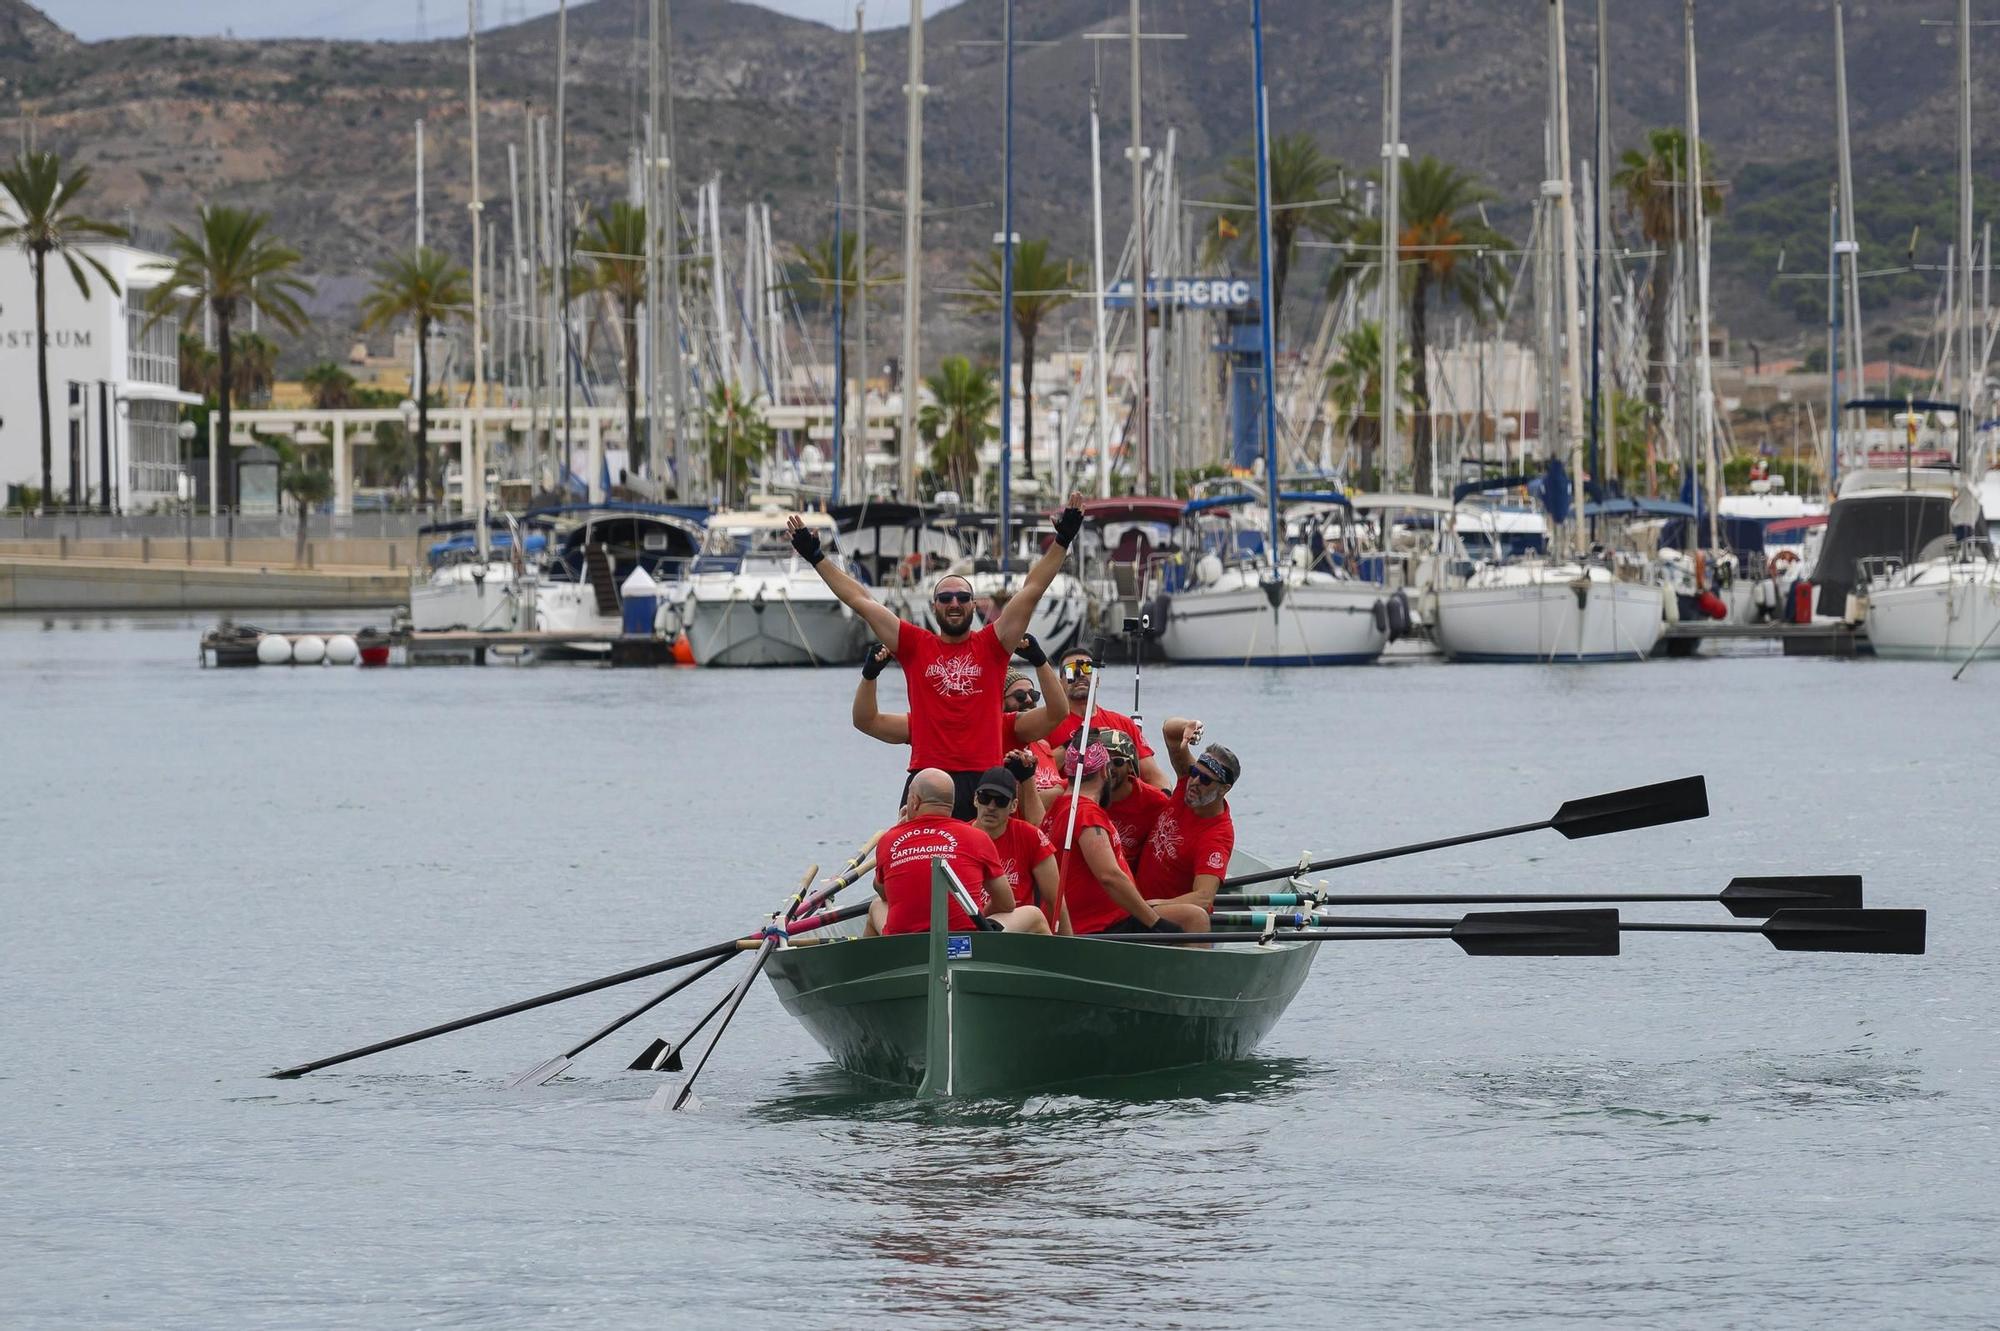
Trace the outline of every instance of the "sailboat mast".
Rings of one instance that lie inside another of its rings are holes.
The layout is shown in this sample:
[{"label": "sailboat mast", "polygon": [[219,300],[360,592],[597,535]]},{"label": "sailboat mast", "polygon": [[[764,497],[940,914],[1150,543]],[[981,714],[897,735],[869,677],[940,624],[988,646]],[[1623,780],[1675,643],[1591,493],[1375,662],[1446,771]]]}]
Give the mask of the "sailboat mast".
[{"label": "sailboat mast", "polygon": [[1595,119],[1594,242],[1592,249],[1592,407],[1591,428],[1593,444],[1591,462],[1593,476],[1600,479],[1617,475],[1616,445],[1610,434],[1610,401],[1616,390],[1615,378],[1606,385],[1605,317],[1603,308],[1605,293],[1604,274],[1611,241],[1611,171],[1612,153],[1608,64],[1608,0],[1597,0]]},{"label": "sailboat mast", "polygon": [[1555,119],[1559,191],[1556,203],[1559,210],[1562,276],[1561,332],[1564,361],[1564,430],[1567,437],[1575,529],[1581,549],[1583,494],[1582,448],[1584,429],[1579,337],[1579,290],[1577,241],[1571,177],[1567,67],[1563,0],[1551,0],[1551,41],[1556,86]]},{"label": "sailboat mast", "polygon": [[1136,444],[1135,493],[1146,493],[1149,474],[1149,427],[1150,421],[1147,310],[1148,297],[1147,222],[1144,192],[1145,149],[1142,144],[1141,98],[1141,53],[1140,0],[1129,0],[1131,158],[1135,248],[1133,286],[1133,304],[1136,344],[1135,375],[1135,427],[1133,436]]},{"label": "sailboat mast", "polygon": [[1111,492],[1111,465],[1108,428],[1107,343],[1106,318],[1102,171],[1099,84],[1094,75],[1091,90],[1091,164],[1093,232],[1093,295],[1094,423],[1099,497],[1109,497]]},{"label": "sailboat mast", "polygon": [[1959,0],[1958,8],[1959,180],[1957,257],[1961,268],[1959,316],[1961,373],[1959,377],[1957,458],[1963,484],[1963,471],[1971,462],[1970,448],[1976,402],[1973,314],[1973,197],[1971,131],[1971,41],[1970,0]]},{"label": "sailboat mast", "polygon": [[1253,46],[1260,321],[1261,380],[1269,541],[1269,551],[1274,579],[1279,578],[1280,538],[1277,427],[1275,399],[1275,332],[1272,319],[1274,292],[1271,251],[1271,207],[1269,178],[1268,115],[1263,56],[1262,0],[1252,0],[1252,42]]},{"label": "sailboat mast", "polygon": [[[558,73],[556,89],[554,186],[551,203],[554,215],[553,240],[557,247],[556,266],[557,288],[554,301],[558,314],[557,338],[562,390],[562,419],[561,444],[557,451],[559,483],[571,473],[572,399],[572,361],[570,353],[571,265],[572,250],[567,198],[566,147],[567,0],[561,0],[558,11]],[[598,475],[588,478],[589,494],[593,500],[602,498]]]},{"label": "sailboat mast", "polygon": [[[1850,141],[1844,32],[1844,0],[1834,0],[1836,52],[1835,88],[1837,108],[1839,242],[1845,247],[1841,263],[1845,291],[1841,298],[1850,341],[1849,357],[1850,375],[1864,376],[1864,367],[1857,274],[1858,250],[1855,234],[1855,209]],[[1836,394],[1836,402],[1866,396],[1865,381],[1857,386],[1850,380],[1847,392]]]},{"label": "sailboat mast", "polygon": [[1714,430],[1708,292],[1707,241],[1702,197],[1704,186],[1702,170],[1695,28],[1695,0],[1685,0],[1684,15],[1688,109],[1687,143],[1691,262],[1695,300],[1694,424],[1700,471],[1705,476],[1708,507],[1708,538],[1710,549],[1719,549],[1719,514],[1720,480],[1714,450]]},{"label": "sailboat mast", "polygon": [[484,378],[482,252],[482,209],[479,170],[479,104],[477,70],[477,0],[467,0],[468,42],[468,111],[470,147],[472,250],[471,273],[471,344],[472,382],[467,425],[470,446],[463,478],[464,511],[475,520],[475,537],[479,560],[484,563],[488,555],[488,533],[485,519]]},{"label": "sailboat mast", "polygon": [[[1014,87],[1013,0],[1003,0],[1003,190],[1001,228],[1001,332],[999,477],[1000,485],[996,555],[1003,575],[1010,567],[1010,553],[1012,418],[1012,392],[1015,235],[1013,225],[1013,103]],[[1033,370],[1031,364],[1024,371],[1031,378]]]},{"label": "sailboat mast", "polygon": [[[1378,369],[1381,409],[1378,489],[1389,490],[1396,449],[1400,355],[1400,177],[1403,151],[1400,134],[1400,95],[1402,0],[1391,0],[1390,50],[1385,143],[1382,151],[1383,171],[1382,218],[1380,229],[1382,245],[1380,277],[1381,305],[1380,353]],[[1437,477],[1431,478],[1434,493]],[[1275,488],[1275,475],[1269,480]]]},{"label": "sailboat mast", "polygon": [[922,0],[911,0],[908,43],[905,206],[904,229],[904,279],[901,382],[901,428],[899,450],[899,497],[910,503],[916,499],[916,406],[919,383],[918,329],[921,307],[921,219],[922,175],[923,23]]},{"label": "sailboat mast", "polygon": [[856,419],[850,417],[845,464],[857,491],[866,477],[866,458],[869,445],[867,401],[868,367],[868,220],[865,71],[864,4],[855,4],[855,117],[856,147],[855,188],[857,292],[855,376],[857,383]]}]

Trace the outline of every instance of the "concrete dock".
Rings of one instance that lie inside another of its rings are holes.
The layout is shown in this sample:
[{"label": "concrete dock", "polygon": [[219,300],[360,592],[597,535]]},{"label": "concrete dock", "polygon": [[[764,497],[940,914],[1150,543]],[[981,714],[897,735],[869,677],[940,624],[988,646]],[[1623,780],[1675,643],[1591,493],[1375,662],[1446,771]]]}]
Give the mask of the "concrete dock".
[{"label": "concrete dock", "polygon": [[72,539],[0,540],[0,611],[388,609],[408,602],[410,575],[406,560],[417,554],[416,542],[332,539],[308,543],[305,564],[296,563],[296,543],[288,539],[169,539],[78,540]]}]

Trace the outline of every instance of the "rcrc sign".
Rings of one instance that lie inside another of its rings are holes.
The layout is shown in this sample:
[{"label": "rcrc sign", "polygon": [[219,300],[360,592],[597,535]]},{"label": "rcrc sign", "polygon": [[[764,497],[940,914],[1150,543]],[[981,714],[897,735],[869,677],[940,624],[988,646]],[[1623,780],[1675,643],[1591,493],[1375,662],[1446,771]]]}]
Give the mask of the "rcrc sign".
[{"label": "rcrc sign", "polygon": [[[1226,278],[1175,278],[1157,277],[1148,280],[1147,303],[1149,308],[1157,309],[1167,307],[1206,310],[1244,309],[1253,303],[1253,288],[1249,280]],[[1106,294],[1106,306],[1112,308],[1129,308],[1132,304],[1132,284],[1128,281],[1115,284]]]}]

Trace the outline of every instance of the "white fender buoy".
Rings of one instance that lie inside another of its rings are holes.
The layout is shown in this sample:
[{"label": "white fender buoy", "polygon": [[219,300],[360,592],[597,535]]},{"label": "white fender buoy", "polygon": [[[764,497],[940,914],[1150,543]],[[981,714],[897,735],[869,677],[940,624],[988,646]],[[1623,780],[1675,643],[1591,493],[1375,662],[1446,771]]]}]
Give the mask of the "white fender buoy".
[{"label": "white fender buoy", "polygon": [[279,665],[289,663],[292,655],[292,646],[290,640],[282,634],[268,633],[259,638],[256,651],[258,662],[264,665]]},{"label": "white fender buoy", "polygon": [[352,665],[359,659],[359,647],[354,638],[344,634],[330,637],[325,644],[325,659],[328,664],[337,665]]},{"label": "white fender buoy", "polygon": [[326,652],[326,642],[317,636],[308,634],[297,638],[292,645],[292,660],[298,665],[311,665],[318,664],[324,659]]}]

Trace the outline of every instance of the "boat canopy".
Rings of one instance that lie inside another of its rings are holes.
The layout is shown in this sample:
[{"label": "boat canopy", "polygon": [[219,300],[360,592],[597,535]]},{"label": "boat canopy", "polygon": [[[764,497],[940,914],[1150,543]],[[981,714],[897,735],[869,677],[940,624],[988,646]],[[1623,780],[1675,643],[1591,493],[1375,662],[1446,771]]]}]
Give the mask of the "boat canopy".
[{"label": "boat canopy", "polygon": [[868,500],[858,503],[834,505],[827,511],[841,532],[846,533],[865,528],[922,526],[931,520],[936,511],[923,505],[894,500]]},{"label": "boat canopy", "polygon": [[1697,515],[1693,506],[1682,502],[1621,496],[1616,498],[1586,503],[1582,512],[1586,518],[1622,516],[1667,517],[1690,518]]},{"label": "boat canopy", "polygon": [[1453,501],[1436,496],[1407,493],[1365,493],[1352,496],[1351,505],[1356,511],[1397,510],[1442,513],[1449,513],[1454,506]]},{"label": "boat canopy", "polygon": [[[454,534],[448,539],[431,545],[427,553],[428,562],[433,566],[452,561],[461,556],[475,554],[477,550],[477,539],[470,531]],[[489,551],[497,558],[511,554],[513,547],[512,532],[500,531],[492,534],[488,543]],[[549,538],[544,531],[531,531],[522,543],[522,551],[528,555],[538,555],[546,550]]]},{"label": "boat canopy", "polygon": [[1867,410],[1943,412],[1956,415],[1959,410],[1959,404],[1929,399],[1862,398],[1849,400],[1842,405],[1844,410]]},{"label": "boat canopy", "polygon": [[[486,522],[489,532],[506,532],[517,526],[547,531],[553,527],[553,523],[545,519],[534,518],[533,514],[510,520],[506,515],[493,514],[488,516]],[[478,524],[476,519],[467,517],[423,524],[417,530],[419,535],[467,532],[474,531]]]},{"label": "boat canopy", "polygon": [[629,515],[671,518],[703,526],[709,519],[709,510],[696,506],[640,503],[624,501],[544,506],[529,510],[525,516],[528,520],[597,515]]},{"label": "boat canopy", "polygon": [[1526,487],[1542,478],[1538,474],[1519,474],[1487,478],[1464,482],[1453,487],[1452,502],[1455,506],[1471,495],[1495,491]]},{"label": "boat canopy", "polygon": [[1121,522],[1152,522],[1173,525],[1180,521],[1189,502],[1178,498],[1158,496],[1129,496],[1086,500],[1082,508],[1087,521],[1098,524]]},{"label": "boat canopy", "polygon": [[[1187,502],[1183,511],[1185,516],[1192,517],[1213,510],[1263,502],[1263,495],[1245,492],[1192,499]],[[1285,504],[1327,504],[1352,508],[1352,503],[1347,496],[1335,491],[1292,491],[1279,493],[1279,502]]]}]

